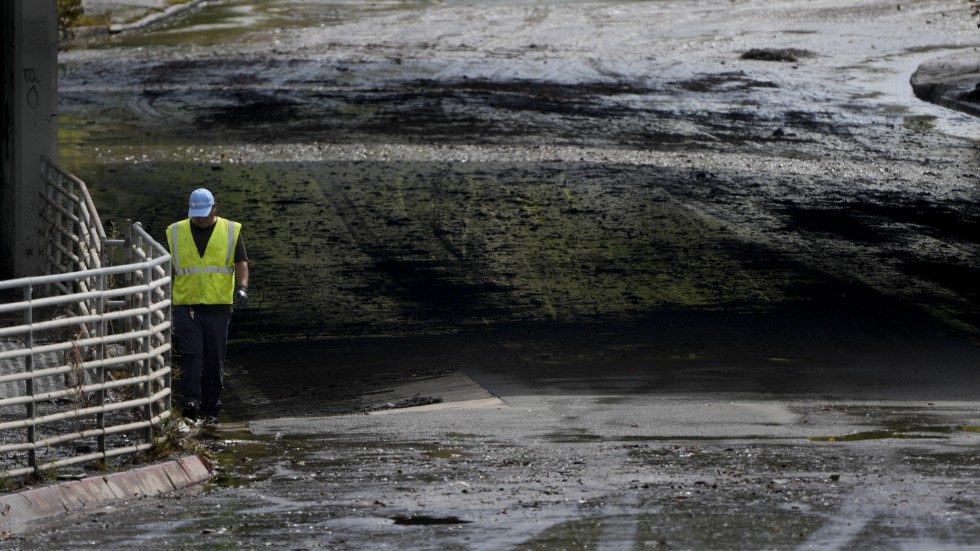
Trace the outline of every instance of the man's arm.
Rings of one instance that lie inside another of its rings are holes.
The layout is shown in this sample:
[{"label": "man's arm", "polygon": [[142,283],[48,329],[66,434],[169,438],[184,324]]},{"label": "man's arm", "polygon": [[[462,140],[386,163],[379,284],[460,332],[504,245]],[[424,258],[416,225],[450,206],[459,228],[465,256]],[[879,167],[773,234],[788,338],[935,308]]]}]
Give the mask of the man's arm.
[{"label": "man's arm", "polygon": [[248,261],[240,261],[235,263],[235,274],[237,285],[248,287],[249,277]]}]

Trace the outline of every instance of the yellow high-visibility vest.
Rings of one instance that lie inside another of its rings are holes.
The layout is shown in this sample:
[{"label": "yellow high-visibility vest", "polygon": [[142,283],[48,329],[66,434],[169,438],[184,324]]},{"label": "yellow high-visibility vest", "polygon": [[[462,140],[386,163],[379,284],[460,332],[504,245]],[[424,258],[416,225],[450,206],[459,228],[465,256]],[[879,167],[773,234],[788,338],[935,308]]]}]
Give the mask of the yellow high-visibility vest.
[{"label": "yellow high-visibility vest", "polygon": [[235,285],[234,251],[241,229],[241,224],[218,217],[203,258],[199,253],[194,241],[190,226],[190,218],[170,225],[167,230],[167,237],[172,259],[172,265],[174,277],[172,297],[174,305],[215,304],[232,304]]}]

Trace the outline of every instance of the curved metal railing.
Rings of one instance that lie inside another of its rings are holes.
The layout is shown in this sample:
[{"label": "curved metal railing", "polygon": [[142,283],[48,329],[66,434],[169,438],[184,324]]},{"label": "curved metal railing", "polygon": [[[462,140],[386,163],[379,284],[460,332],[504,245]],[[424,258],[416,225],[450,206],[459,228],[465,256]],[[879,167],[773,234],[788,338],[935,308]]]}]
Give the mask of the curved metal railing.
[{"label": "curved metal railing", "polygon": [[[46,160],[42,161],[41,272],[50,274],[0,282],[0,477],[8,479],[149,450],[156,443],[171,412],[171,345],[170,256],[165,248],[151,238],[138,222],[129,224],[122,239],[107,239],[85,183]],[[110,256],[118,265],[109,265]]]}]

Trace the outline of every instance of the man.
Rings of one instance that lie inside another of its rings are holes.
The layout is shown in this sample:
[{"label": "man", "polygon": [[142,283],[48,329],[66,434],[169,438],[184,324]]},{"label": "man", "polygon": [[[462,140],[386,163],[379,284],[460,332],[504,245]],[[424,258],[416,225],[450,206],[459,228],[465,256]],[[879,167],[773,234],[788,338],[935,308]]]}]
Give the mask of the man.
[{"label": "man", "polygon": [[241,224],[217,217],[217,205],[211,192],[204,188],[194,190],[190,196],[188,218],[170,225],[167,230],[167,238],[172,258],[173,274],[173,314],[178,350],[181,357],[182,411],[184,417],[207,424],[215,424],[221,407],[220,396],[223,386],[223,364],[233,304],[243,309],[248,303],[248,262],[241,231]]}]

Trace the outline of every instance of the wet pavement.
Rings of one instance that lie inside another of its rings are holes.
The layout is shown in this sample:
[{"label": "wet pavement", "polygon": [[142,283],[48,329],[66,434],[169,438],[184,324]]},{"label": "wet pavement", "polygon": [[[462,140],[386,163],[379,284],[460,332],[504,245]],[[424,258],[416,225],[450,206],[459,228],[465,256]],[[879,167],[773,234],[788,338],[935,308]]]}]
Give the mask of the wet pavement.
[{"label": "wet pavement", "polygon": [[[222,215],[246,220],[256,307],[235,314],[224,423],[199,435],[221,468],[200,493],[124,504],[17,535],[2,545],[25,548],[182,547],[553,549],[970,548],[977,543],[978,374],[976,118],[916,99],[908,83],[919,64],[976,47],[976,25],[948,3],[729,2],[563,3],[341,3],[212,2],[171,24],[61,54],[61,162],[91,184],[104,220],[138,217],[148,228],[165,228],[198,183],[215,189]],[[474,382],[462,395],[445,383],[463,375]],[[470,399],[488,393],[504,403],[475,408]]]},{"label": "wet pavement", "polygon": [[[976,346],[941,335],[909,335],[907,328],[929,326],[914,314],[896,312],[884,323],[851,311],[793,319],[722,314],[674,315],[644,325],[514,328],[476,335],[397,340],[385,355],[376,342],[304,348],[266,364],[271,372],[291,361],[310,363],[303,387],[317,389],[348,383],[364,391],[357,404],[384,414],[342,415],[317,410],[344,405],[297,393],[273,373],[247,373],[229,389],[245,402],[229,403],[229,418],[248,419],[201,431],[197,440],[211,450],[220,469],[201,492],[121,504],[53,523],[10,541],[25,548],[220,547],[264,548],[410,549],[818,549],[972,548],[978,540],[977,450],[980,413],[971,391],[978,383]],[[438,383],[460,372],[439,376],[416,371],[384,384],[371,378],[393,373],[385,358],[405,353],[409,363],[439,368],[455,355],[462,360],[477,397],[484,388],[503,401],[474,407],[472,394],[438,390]],[[849,312],[847,337],[829,347],[810,336]],[[348,353],[378,368],[355,375],[343,373]],[[782,344],[745,336],[779,323]],[[697,344],[677,351],[659,351],[659,343],[690,338]],[[409,399],[430,405],[387,409]],[[273,416],[289,402],[296,417]],[[696,338],[700,329],[713,336]]]}]

